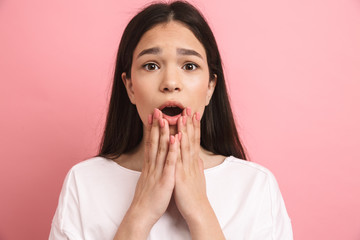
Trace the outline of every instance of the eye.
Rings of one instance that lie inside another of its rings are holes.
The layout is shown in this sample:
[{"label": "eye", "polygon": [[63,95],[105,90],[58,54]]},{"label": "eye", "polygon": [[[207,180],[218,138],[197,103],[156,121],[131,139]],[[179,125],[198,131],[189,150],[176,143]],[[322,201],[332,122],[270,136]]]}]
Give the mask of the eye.
[{"label": "eye", "polygon": [[148,63],[144,65],[143,64],[143,68],[148,71],[152,71],[160,69],[159,68],[159,66],[157,64],[153,63]]},{"label": "eye", "polygon": [[188,63],[184,65],[183,68],[185,70],[192,71],[198,68],[198,65],[194,63]]}]

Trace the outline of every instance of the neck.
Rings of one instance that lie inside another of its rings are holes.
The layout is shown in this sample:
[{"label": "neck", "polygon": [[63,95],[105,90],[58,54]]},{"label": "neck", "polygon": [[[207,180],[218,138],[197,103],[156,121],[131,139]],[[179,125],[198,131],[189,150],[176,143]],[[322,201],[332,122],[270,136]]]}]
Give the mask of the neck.
[{"label": "neck", "polygon": [[[143,138],[143,139],[140,143],[135,149],[130,152],[121,155],[119,158],[115,159],[115,162],[126,168],[137,171],[141,171],[143,162],[144,161],[145,147],[145,138]],[[213,167],[220,164],[224,161],[225,157],[226,156],[217,155],[200,147],[199,157],[203,160],[204,168],[208,168]]]}]

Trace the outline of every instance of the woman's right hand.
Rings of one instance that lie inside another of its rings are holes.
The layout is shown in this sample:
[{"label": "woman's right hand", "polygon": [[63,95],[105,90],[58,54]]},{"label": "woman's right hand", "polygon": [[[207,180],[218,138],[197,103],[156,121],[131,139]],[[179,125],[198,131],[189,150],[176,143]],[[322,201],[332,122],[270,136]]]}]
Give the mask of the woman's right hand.
[{"label": "woman's right hand", "polygon": [[162,113],[159,109],[155,109],[153,116],[149,115],[148,125],[145,126],[144,139],[145,137],[145,155],[141,174],[137,184],[133,200],[129,209],[124,218],[114,239],[146,239],[152,227],[164,213],[168,206],[174,189],[175,181],[175,169],[179,143],[178,136],[170,136],[169,126],[167,121],[162,118]]}]

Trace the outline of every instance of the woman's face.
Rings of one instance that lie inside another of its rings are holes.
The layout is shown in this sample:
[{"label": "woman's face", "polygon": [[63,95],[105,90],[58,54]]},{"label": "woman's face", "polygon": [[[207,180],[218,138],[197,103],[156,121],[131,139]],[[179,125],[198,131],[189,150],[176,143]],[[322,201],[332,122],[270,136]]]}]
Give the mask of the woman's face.
[{"label": "woman's face", "polygon": [[206,51],[200,41],[196,38],[192,32],[181,23],[176,21],[171,21],[168,23],[157,25],[148,31],[143,35],[134,51],[131,70],[131,78],[127,78],[124,72],[122,76],[124,82],[131,102],[136,105],[138,113],[143,122],[147,124],[149,114],[152,114],[155,108],[162,110],[164,118],[169,122],[171,135],[177,133],[176,122],[182,110],[187,107],[191,107],[192,113],[199,112],[201,117],[205,107],[209,102],[216,84],[216,76],[210,81],[209,76],[209,72],[206,55]]}]

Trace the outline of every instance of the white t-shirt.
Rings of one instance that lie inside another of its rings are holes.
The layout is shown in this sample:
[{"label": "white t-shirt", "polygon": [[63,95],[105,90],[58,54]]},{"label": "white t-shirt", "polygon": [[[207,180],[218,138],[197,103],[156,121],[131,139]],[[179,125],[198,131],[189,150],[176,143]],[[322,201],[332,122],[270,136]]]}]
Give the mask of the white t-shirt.
[{"label": "white t-shirt", "polygon": [[[269,170],[255,163],[246,161],[231,156],[226,158],[224,162],[217,166],[205,170],[206,184],[208,198],[219,222],[226,239],[231,240],[289,240],[293,239],[291,223],[275,178]],[[53,220],[49,240],[60,240],[67,239],[76,240],[80,239],[93,240],[109,240],[113,238],[132,200],[140,172],[130,170],[119,165],[115,162],[101,157],[95,157],[75,165],[66,176],[60,196],[58,206]],[[173,204],[152,228],[147,240],[158,240],[165,239],[180,240],[191,239],[187,224]]]}]

